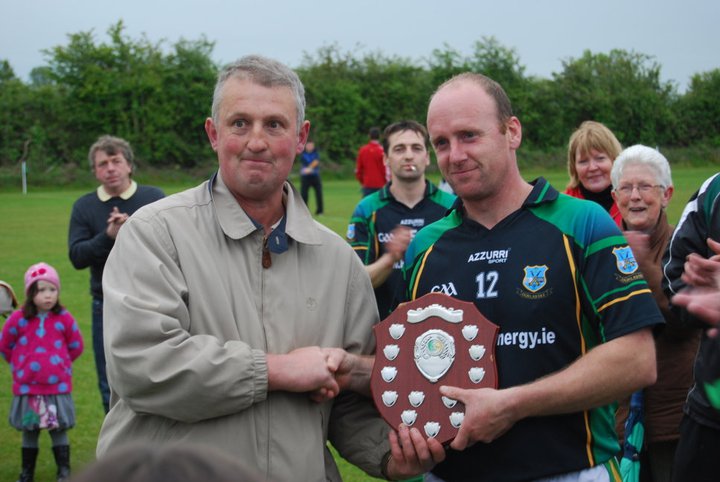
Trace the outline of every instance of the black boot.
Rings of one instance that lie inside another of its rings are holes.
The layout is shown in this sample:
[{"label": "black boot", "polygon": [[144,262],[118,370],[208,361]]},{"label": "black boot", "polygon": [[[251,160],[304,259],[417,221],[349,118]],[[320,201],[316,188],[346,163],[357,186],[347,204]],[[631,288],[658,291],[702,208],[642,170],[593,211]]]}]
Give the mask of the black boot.
[{"label": "black boot", "polygon": [[22,447],[22,471],[19,477],[18,482],[33,482],[36,462],[39,450],[38,448],[32,448]]},{"label": "black boot", "polygon": [[57,482],[64,482],[68,480],[70,476],[70,445],[60,445],[52,447],[53,452],[57,467]]}]

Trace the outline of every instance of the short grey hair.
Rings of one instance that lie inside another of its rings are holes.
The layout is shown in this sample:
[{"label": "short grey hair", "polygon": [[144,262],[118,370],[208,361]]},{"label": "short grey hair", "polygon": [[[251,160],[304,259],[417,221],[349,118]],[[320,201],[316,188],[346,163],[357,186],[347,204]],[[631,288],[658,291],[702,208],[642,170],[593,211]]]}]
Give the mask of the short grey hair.
[{"label": "short grey hair", "polygon": [[673,186],[671,175],[671,169],[668,161],[665,156],[655,149],[641,144],[637,144],[623,150],[614,161],[611,172],[611,178],[613,189],[618,189],[625,167],[631,165],[646,165],[655,173],[658,183],[665,188]]},{"label": "short grey hair", "polygon": [[305,89],[300,79],[294,71],[278,61],[257,55],[250,55],[241,58],[222,69],[220,73],[214,90],[211,113],[213,121],[217,124],[219,107],[222,99],[222,92],[226,81],[231,78],[246,79],[267,88],[286,87],[290,89],[295,99],[297,119],[297,132],[301,129],[305,115]]}]

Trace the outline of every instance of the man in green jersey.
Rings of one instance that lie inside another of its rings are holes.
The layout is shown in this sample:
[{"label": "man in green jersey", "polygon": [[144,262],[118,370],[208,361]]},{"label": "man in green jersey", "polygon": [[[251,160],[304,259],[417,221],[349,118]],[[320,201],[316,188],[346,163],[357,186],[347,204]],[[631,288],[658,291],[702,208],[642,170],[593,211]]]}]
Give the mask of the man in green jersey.
[{"label": "man in green jersey", "polygon": [[455,200],[455,196],[440,190],[426,178],[425,172],[430,163],[427,132],[424,126],[414,120],[404,120],[386,126],[383,137],[384,161],[391,174],[391,181],[378,191],[363,198],[357,206],[351,218],[347,233],[347,239],[365,265],[372,282],[381,319],[388,315],[395,292],[402,280],[403,257],[410,241],[418,230],[442,217]]},{"label": "man in green jersey", "polygon": [[500,327],[495,349],[499,388],[463,389],[440,384],[440,394],[464,404],[464,420],[444,459],[433,468],[429,480],[578,481],[620,481],[615,456],[620,449],[614,429],[614,401],[655,381],[656,373],[652,326],[664,322],[624,237],[605,211],[599,205],[560,194],[542,178],[528,184],[519,173],[516,154],[522,139],[522,128],[501,85],[483,75],[468,73],[451,78],[438,89],[429,103],[427,125],[440,170],[459,198],[449,215],[418,232],[405,254],[404,300],[412,300],[430,292],[443,292],[461,300],[473,302],[486,317]]}]

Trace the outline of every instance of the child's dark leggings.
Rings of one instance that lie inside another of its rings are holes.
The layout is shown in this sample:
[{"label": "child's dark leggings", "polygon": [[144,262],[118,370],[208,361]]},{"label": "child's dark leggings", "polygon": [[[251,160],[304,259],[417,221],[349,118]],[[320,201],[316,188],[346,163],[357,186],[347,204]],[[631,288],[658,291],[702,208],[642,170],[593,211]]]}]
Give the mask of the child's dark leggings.
[{"label": "child's dark leggings", "polygon": [[[23,430],[22,443],[22,447],[27,448],[39,448],[38,442],[40,430]],[[49,432],[52,442],[52,446],[69,445],[67,430],[50,430]]]}]

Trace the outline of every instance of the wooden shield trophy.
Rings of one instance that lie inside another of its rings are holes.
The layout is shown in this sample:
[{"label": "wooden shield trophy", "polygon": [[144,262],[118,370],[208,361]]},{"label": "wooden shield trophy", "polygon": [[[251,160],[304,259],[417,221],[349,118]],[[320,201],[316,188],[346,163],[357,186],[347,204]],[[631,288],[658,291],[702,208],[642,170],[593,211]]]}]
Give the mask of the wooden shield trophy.
[{"label": "wooden shield trophy", "polygon": [[395,429],[401,423],[418,428],[428,437],[433,437],[443,444],[453,440],[464,419],[464,405],[456,400],[440,396],[439,385],[454,386],[467,389],[487,387],[497,388],[498,380],[495,353],[495,345],[499,327],[486,319],[471,302],[460,301],[441,293],[429,293],[415,300],[401,305],[384,320],[375,326],[376,352],[371,381],[371,389],[374,403],[386,422]]}]

